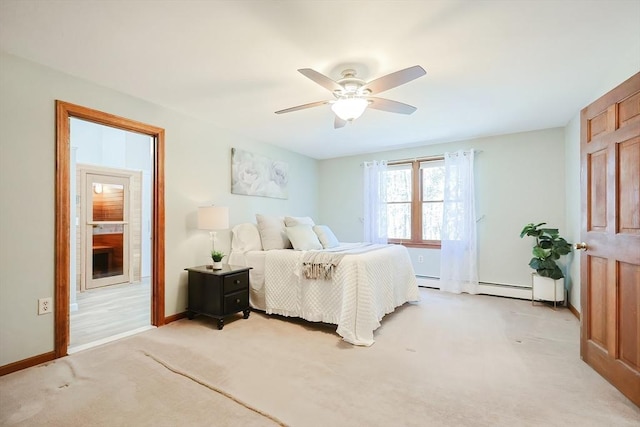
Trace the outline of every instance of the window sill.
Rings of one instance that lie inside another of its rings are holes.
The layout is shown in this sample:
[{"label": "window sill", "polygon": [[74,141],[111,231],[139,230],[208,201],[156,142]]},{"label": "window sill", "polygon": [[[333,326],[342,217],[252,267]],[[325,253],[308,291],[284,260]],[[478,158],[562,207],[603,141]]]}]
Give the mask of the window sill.
[{"label": "window sill", "polygon": [[397,241],[389,240],[388,243],[393,244],[397,244],[402,245],[406,247],[418,248],[429,249],[441,249],[441,241],[423,242],[417,242]]}]

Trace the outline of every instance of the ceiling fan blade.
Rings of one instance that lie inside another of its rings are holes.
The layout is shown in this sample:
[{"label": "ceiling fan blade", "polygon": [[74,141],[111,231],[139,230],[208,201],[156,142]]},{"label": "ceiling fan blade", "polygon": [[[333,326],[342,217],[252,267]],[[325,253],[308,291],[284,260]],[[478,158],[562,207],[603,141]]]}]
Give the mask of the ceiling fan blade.
[{"label": "ceiling fan blade", "polygon": [[277,111],[274,113],[279,114],[286,113],[305,109],[323,105],[327,104],[331,101],[318,101],[316,102],[310,103],[297,106]]},{"label": "ceiling fan blade", "polygon": [[413,106],[396,101],[394,101],[387,99],[375,97],[366,97],[370,102],[368,107],[374,109],[390,112],[402,114],[411,114],[417,110],[417,108]]},{"label": "ceiling fan blade", "polygon": [[426,71],[421,66],[417,65],[381,77],[365,84],[362,89],[368,89],[373,95],[390,89],[409,82],[426,74]]},{"label": "ceiling fan blade", "polygon": [[336,129],[344,127],[347,123],[347,122],[336,115],[334,121],[334,129]]},{"label": "ceiling fan blade", "polygon": [[312,69],[308,68],[298,69],[299,72],[308,78],[332,92],[338,90],[343,90],[342,86],[333,80],[326,76]]}]

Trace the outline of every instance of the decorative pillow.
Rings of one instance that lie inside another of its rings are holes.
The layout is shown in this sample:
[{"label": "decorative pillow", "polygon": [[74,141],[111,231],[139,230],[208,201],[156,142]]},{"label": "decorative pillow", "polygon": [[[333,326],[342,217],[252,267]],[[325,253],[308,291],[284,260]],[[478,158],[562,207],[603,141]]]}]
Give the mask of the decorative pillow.
[{"label": "decorative pillow", "polygon": [[286,233],[284,221],[282,217],[274,216],[268,216],[256,214],[257,225],[262,244],[262,249],[266,251],[277,249],[286,249],[291,248],[291,243]]},{"label": "decorative pillow", "polygon": [[285,226],[288,227],[292,227],[300,225],[305,225],[314,226],[315,224],[311,217],[293,217],[287,216],[284,218]]},{"label": "decorative pillow", "polygon": [[329,227],[325,225],[317,225],[313,226],[313,230],[317,236],[320,242],[325,249],[331,248],[339,246],[339,242],[335,235]]},{"label": "decorative pillow", "polygon": [[259,232],[256,224],[250,223],[241,223],[232,228],[232,238],[231,247],[232,251],[243,252],[258,250],[262,250],[262,244]]},{"label": "decorative pillow", "polygon": [[286,227],[286,232],[288,237],[292,243],[294,249],[299,251],[304,250],[313,250],[322,249],[322,245],[317,236],[310,225],[298,225],[291,227]]}]

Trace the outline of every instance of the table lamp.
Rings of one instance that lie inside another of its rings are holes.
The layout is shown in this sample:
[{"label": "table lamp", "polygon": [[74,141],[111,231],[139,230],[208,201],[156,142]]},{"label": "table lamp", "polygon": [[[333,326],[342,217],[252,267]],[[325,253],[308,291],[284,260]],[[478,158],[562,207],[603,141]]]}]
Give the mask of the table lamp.
[{"label": "table lamp", "polygon": [[[223,230],[229,228],[229,207],[213,206],[198,207],[198,229],[209,230],[212,247],[211,246],[211,251],[215,251],[215,246],[216,230]],[[212,266],[207,266],[208,268],[212,268]]]}]

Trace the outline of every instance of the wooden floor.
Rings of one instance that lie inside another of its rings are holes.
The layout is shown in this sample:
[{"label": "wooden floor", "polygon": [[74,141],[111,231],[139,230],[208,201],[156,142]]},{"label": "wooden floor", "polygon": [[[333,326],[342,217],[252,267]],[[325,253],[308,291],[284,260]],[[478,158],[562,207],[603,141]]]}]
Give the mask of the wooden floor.
[{"label": "wooden floor", "polygon": [[70,313],[70,348],[82,346],[114,336],[147,326],[151,325],[151,311],[150,278],[143,278],[142,282],[128,284],[108,286],[77,293],[78,310]]}]

